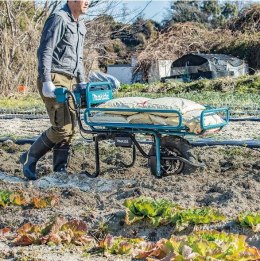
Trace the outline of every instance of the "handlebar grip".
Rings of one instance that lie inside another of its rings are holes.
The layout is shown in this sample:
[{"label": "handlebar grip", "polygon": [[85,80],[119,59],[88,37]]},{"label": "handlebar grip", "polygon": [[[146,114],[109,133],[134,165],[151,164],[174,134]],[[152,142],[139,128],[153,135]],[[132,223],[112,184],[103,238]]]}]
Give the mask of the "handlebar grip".
[{"label": "handlebar grip", "polygon": [[67,99],[67,89],[62,87],[56,87],[55,91],[54,92],[56,96],[56,101],[59,103],[65,103],[65,102]]}]

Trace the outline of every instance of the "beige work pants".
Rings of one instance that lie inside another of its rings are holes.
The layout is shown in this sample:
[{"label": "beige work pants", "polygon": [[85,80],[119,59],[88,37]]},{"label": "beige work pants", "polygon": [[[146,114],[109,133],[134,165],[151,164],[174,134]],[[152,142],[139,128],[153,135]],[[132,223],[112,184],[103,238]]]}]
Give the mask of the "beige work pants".
[{"label": "beige work pants", "polygon": [[[43,96],[42,91],[42,83],[38,77],[37,87],[45,105],[48,114],[50,119],[51,127],[45,131],[48,139],[54,143],[58,143],[62,141],[69,143],[71,143],[71,140],[75,132],[76,120],[75,112],[70,108],[75,108],[70,97],[69,99],[69,103],[58,103],[55,98],[48,98]],[[56,73],[51,73],[52,81],[56,87],[64,87],[69,88],[67,89],[72,90],[72,85],[76,83],[76,79],[68,76]]]}]

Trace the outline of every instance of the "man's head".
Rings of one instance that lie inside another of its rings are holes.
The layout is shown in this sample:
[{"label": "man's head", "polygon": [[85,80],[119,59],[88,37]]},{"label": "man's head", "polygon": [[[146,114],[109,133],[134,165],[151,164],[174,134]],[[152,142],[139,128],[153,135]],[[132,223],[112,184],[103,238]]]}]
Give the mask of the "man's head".
[{"label": "man's head", "polygon": [[78,18],[79,16],[80,15],[86,13],[88,9],[89,1],[90,0],[68,0],[67,2],[71,11],[75,18]]}]

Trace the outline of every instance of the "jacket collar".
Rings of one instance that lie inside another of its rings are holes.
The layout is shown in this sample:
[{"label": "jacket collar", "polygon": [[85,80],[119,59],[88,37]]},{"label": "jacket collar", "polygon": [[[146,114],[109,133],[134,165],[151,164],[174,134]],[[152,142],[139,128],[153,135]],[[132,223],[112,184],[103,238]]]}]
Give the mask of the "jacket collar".
[{"label": "jacket collar", "polygon": [[68,16],[73,20],[71,21],[78,22],[84,19],[82,15],[79,17],[78,21],[75,20],[67,3],[63,6],[62,10],[66,12]]}]

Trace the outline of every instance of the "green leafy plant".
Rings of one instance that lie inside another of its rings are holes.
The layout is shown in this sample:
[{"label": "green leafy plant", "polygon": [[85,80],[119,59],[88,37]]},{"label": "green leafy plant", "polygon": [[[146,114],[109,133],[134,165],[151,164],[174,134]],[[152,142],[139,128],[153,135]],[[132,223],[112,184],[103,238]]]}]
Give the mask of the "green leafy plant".
[{"label": "green leafy plant", "polygon": [[27,202],[25,198],[21,193],[17,192],[6,191],[0,190],[0,206],[6,207],[6,206],[10,205],[14,205],[23,206],[27,204]]},{"label": "green leafy plant", "polygon": [[238,222],[243,226],[253,228],[251,229],[255,232],[260,232],[260,213],[241,213],[238,217]]},{"label": "green leafy plant", "polygon": [[16,192],[1,190],[0,191],[0,206],[4,207],[12,205],[23,206],[31,206],[35,208],[41,208],[52,207],[56,205],[59,201],[58,197],[54,195],[52,195],[45,197],[37,196],[39,197],[29,197],[26,193],[22,191]]},{"label": "green leafy plant", "polygon": [[180,211],[175,214],[173,214],[171,218],[172,222],[172,223],[176,225],[176,230],[180,231],[184,229],[190,225],[191,224],[199,225],[200,224],[208,224],[213,223],[220,222],[226,219],[226,217],[218,211],[211,208],[204,207],[204,208],[187,209],[187,210]]},{"label": "green leafy plant", "polygon": [[172,211],[180,208],[178,205],[170,201],[164,199],[156,200],[155,200],[151,198],[139,197],[141,198],[131,199],[127,199],[124,203],[125,208],[126,206],[126,222],[127,224],[131,224],[140,220],[147,218],[149,219],[152,225],[157,226],[160,224],[166,224],[170,222],[170,215]]},{"label": "green leafy plant", "polygon": [[56,205],[59,201],[58,197],[54,195],[50,195],[52,196],[42,197],[35,197],[31,199],[32,205],[36,208],[41,208],[52,207]]},{"label": "green leafy plant", "polygon": [[52,244],[56,245],[63,244],[72,244],[84,246],[88,245],[94,242],[93,238],[87,235],[88,226],[84,221],[80,220],[74,220],[68,221],[62,217],[58,217],[53,220],[45,224],[41,225],[36,225],[29,223],[25,224],[17,230],[17,235],[13,241],[13,244],[23,246],[35,244],[47,244],[52,245]]},{"label": "green leafy plant", "polygon": [[197,255],[197,260],[202,260],[199,258],[203,258],[210,257],[214,258],[217,260],[257,260],[260,256],[260,254],[256,248],[249,247],[245,240],[246,240],[246,237],[242,235],[232,234],[228,234],[224,232],[210,231],[198,231],[193,234],[187,237],[187,241],[188,245]]},{"label": "green leafy plant", "polygon": [[170,201],[162,199],[156,200],[149,198],[140,197],[135,199],[127,199],[124,204],[126,208],[126,223],[131,224],[140,220],[147,218],[151,224],[155,226],[168,224],[170,223],[176,226],[176,230],[180,231],[184,229],[191,224],[206,224],[218,222],[225,220],[225,216],[218,211],[211,208],[204,208],[184,209],[178,205]]},{"label": "green leafy plant", "polygon": [[[240,260],[256,260],[260,257],[257,249],[249,247],[245,241],[245,236],[230,234],[223,233],[215,231],[199,231],[189,236],[177,237],[171,237],[171,239],[167,241],[161,241],[161,249],[165,249],[165,244],[168,250],[165,254],[160,251],[159,256],[166,255],[167,256],[171,255],[175,258],[172,260]],[[158,257],[158,252],[149,254],[152,256]]]},{"label": "green leafy plant", "polygon": [[260,256],[259,250],[254,247],[250,247],[246,242],[246,237],[241,235],[224,233],[225,232],[209,231],[198,231],[188,236],[181,236],[179,237],[173,236],[169,239],[161,239],[155,243],[146,241],[140,238],[134,239],[118,237],[113,237],[109,235],[102,241],[100,242],[99,247],[110,254],[125,254],[132,255],[134,259],[139,259],[151,261],[161,260],[170,260],[183,261],[187,260],[200,261],[209,260],[234,261],[259,260]]},{"label": "green leafy plant", "polygon": [[111,254],[117,254],[121,255],[130,254],[130,253],[140,242],[144,242],[144,239],[140,238],[131,239],[131,238],[118,237],[114,237],[111,235],[107,235],[104,240],[100,241],[99,243],[99,247],[105,251]]}]

